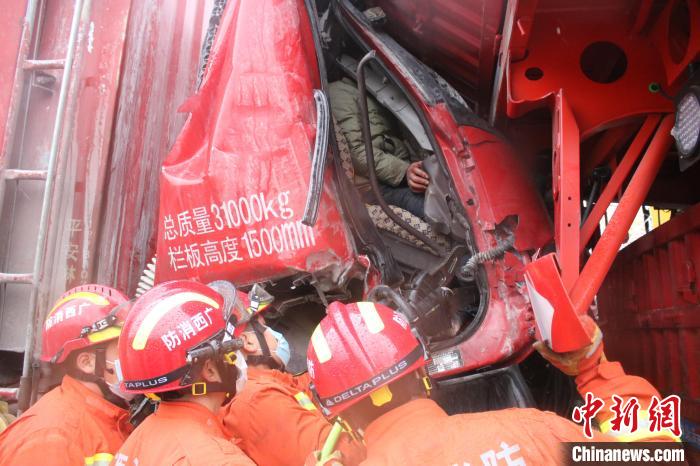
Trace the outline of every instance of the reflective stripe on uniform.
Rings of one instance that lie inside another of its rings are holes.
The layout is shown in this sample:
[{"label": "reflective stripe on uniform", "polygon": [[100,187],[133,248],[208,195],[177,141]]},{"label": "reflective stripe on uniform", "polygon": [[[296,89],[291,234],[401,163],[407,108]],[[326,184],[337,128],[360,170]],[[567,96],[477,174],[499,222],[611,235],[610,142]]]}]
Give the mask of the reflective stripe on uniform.
[{"label": "reflective stripe on uniform", "polygon": [[317,409],[316,407],[307,395],[303,392],[298,392],[298,393],[294,395],[295,399],[296,399],[300,406],[307,410],[311,411]]},{"label": "reflective stripe on uniform", "polygon": [[113,458],[114,458],[112,454],[108,453],[97,453],[90,457],[85,457],[85,466],[109,466]]},{"label": "reflective stripe on uniform", "polygon": [[651,431],[651,424],[648,410],[639,410],[638,415],[638,429],[634,432],[629,432],[628,426],[621,426],[621,431],[612,431],[612,423],[614,416],[601,423],[600,424],[600,432],[614,438],[618,441],[623,442],[631,442],[642,441],[654,438],[665,437],[680,443],[680,438],[665,430],[657,431]]}]

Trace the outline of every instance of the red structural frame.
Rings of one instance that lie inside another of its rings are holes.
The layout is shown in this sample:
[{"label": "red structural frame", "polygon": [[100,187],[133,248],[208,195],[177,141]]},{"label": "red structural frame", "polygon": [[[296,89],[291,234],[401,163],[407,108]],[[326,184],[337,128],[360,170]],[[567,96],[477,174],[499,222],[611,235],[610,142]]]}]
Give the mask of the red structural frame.
[{"label": "red structural frame", "polygon": [[[509,4],[501,49],[502,62],[496,77],[497,86],[492,104],[492,120],[497,123],[508,119],[527,118],[528,112],[547,107],[552,114],[552,190],[554,206],[555,246],[563,284],[578,312],[586,312],[626,236],[629,226],[645,198],[671,143],[670,130],[673,124],[673,102],[665,96],[650,90],[649,84],[656,83],[667,89],[677,88],[682,77],[666,58],[670,46],[660,30],[669,31],[661,22],[669,21],[671,4],[665,7],[656,23],[649,29],[649,8],[638,8],[633,23],[629,21],[629,9],[623,4],[606,10],[606,16],[598,19],[595,35],[586,26],[598,12],[596,6],[560,8],[553,2],[520,1]],[[608,163],[614,173],[582,227],[581,224],[581,181],[594,167]],[[596,43],[606,43],[614,62],[620,58],[615,53],[624,55],[625,67],[619,76],[597,77],[584,67],[582,58],[586,50]],[[629,182],[616,213],[587,260],[582,253],[597,230],[599,221],[611,203],[618,198],[629,177]],[[618,165],[616,155],[630,137],[630,130],[644,121]],[[582,141],[603,132],[591,151],[583,152]],[[688,63],[700,49],[700,43],[690,43],[684,60]]]}]

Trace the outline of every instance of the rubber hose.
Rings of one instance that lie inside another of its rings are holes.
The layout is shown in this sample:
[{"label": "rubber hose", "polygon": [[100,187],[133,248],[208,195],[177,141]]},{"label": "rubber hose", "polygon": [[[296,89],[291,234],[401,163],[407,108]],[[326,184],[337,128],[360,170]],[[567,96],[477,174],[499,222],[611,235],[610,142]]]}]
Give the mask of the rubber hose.
[{"label": "rubber hose", "polygon": [[512,247],[514,243],[514,235],[509,235],[506,239],[495,247],[491,249],[474,254],[460,270],[460,275],[463,277],[473,277],[479,264],[502,257],[508,249]]}]

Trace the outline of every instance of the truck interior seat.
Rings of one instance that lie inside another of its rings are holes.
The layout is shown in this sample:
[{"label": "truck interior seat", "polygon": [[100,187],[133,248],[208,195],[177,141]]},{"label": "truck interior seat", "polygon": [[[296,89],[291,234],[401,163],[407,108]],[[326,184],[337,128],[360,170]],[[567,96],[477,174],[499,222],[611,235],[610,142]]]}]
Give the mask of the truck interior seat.
[{"label": "truck interior seat", "polygon": [[[382,209],[378,204],[366,204],[368,212],[372,221],[377,228],[382,231],[388,233],[412,244],[424,250],[431,251],[422,241],[415,238],[409,233],[391,219]],[[447,247],[450,244],[448,238],[435,232],[429,224],[420,218],[405,210],[393,205],[390,208],[396,213],[405,221],[422,233],[436,242],[441,246]],[[340,161],[346,175],[351,181],[355,182],[354,171],[350,149],[346,139],[335,119],[333,119],[333,126],[339,150]]]}]

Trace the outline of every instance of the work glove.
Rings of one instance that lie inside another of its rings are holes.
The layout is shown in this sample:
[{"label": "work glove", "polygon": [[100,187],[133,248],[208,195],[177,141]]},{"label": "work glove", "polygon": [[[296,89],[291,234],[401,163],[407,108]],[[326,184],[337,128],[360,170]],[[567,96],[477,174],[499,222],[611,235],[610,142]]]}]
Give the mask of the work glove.
[{"label": "work glove", "polygon": [[576,376],[590,369],[599,365],[605,358],[603,351],[602,336],[602,332],[596,323],[587,314],[579,317],[584,328],[589,335],[593,335],[589,345],[581,349],[564,353],[557,353],[550,349],[543,341],[538,341],[533,344],[533,348],[537,350],[541,356],[562,372],[570,376]]},{"label": "work glove", "polygon": [[312,452],[305,460],[304,466],[343,466],[342,459],[342,453],[338,450],[334,451],[330,456],[323,461],[321,459],[321,450]]}]

